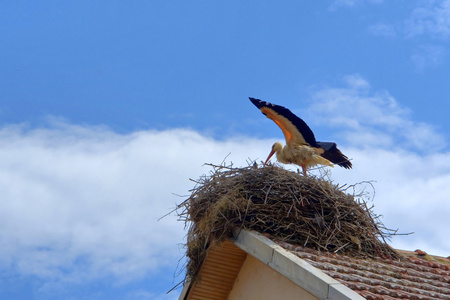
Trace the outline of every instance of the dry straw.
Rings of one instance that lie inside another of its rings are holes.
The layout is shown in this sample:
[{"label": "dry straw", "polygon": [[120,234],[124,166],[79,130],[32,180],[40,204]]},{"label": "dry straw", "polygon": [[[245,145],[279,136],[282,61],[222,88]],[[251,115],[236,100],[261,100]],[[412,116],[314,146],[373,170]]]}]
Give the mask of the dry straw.
[{"label": "dry straw", "polygon": [[385,243],[385,239],[395,234],[392,230],[386,229],[361,195],[350,195],[345,192],[349,189],[340,188],[326,180],[298,174],[276,166],[258,167],[256,164],[248,167],[238,168],[211,165],[213,169],[209,176],[203,176],[199,179],[189,198],[178,206],[178,215],[188,228],[187,243],[187,276],[194,279],[209,248],[231,236],[233,229],[239,228],[253,230],[263,233],[270,234],[272,238],[324,251],[347,254],[362,257],[383,257],[398,258],[396,252]]}]

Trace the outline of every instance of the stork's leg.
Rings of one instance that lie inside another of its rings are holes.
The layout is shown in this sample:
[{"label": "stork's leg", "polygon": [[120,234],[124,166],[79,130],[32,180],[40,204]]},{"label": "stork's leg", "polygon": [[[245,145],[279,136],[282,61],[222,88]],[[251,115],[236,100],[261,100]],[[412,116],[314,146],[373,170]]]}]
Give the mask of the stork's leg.
[{"label": "stork's leg", "polygon": [[306,168],[302,163],[301,167],[302,165],[303,175],[306,176],[307,176]]}]

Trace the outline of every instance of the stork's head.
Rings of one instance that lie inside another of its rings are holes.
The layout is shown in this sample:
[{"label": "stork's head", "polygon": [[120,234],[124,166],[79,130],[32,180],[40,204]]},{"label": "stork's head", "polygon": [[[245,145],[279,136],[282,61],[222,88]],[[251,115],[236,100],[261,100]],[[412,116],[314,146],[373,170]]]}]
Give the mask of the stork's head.
[{"label": "stork's head", "polygon": [[282,150],[283,146],[280,142],[277,142],[273,144],[272,149],[264,164],[265,166],[267,163],[274,154]]}]

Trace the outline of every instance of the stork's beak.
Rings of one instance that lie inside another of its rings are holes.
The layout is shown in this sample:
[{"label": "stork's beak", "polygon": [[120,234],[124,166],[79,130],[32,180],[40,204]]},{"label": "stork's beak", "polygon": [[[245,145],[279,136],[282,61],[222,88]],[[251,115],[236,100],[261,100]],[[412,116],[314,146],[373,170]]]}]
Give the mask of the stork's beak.
[{"label": "stork's beak", "polygon": [[274,154],[276,152],[273,148],[266,160],[264,164],[264,167],[270,159]]}]

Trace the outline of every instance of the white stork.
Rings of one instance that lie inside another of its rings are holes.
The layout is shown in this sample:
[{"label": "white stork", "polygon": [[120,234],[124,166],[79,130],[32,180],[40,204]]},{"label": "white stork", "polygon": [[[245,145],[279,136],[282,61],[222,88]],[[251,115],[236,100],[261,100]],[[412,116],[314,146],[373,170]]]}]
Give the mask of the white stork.
[{"label": "white stork", "polygon": [[265,165],[275,152],[278,161],[285,164],[296,164],[302,167],[303,173],[306,177],[306,169],[319,164],[333,167],[333,163],[345,168],[349,169],[353,166],[346,156],[337,148],[336,143],[330,142],[317,142],[312,131],[305,122],[294,114],[288,109],[282,106],[276,105],[250,97],[251,102],[260,109],[264,115],[275,122],[280,127],[285,137],[286,143],[285,147],[279,142],[274,143],[271,151],[265,162]]}]

